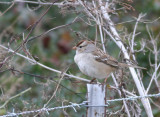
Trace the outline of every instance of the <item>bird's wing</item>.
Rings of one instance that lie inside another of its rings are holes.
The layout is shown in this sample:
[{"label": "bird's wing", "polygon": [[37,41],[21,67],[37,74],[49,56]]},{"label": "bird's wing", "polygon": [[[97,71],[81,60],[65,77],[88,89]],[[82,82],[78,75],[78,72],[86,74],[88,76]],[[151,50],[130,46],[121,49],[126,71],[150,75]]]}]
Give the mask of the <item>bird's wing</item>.
[{"label": "bird's wing", "polygon": [[142,67],[132,64],[121,63],[119,62],[113,57],[103,52],[101,49],[97,48],[97,50],[92,53],[94,56],[96,61],[101,62],[107,65],[109,65],[115,68],[120,68],[131,67],[139,69],[147,69],[143,67]]},{"label": "bird's wing", "polygon": [[97,50],[93,52],[93,54],[95,58],[96,61],[101,62],[105,64],[109,65],[113,67],[119,67],[118,61],[113,57],[105,53],[101,50],[97,48]]}]

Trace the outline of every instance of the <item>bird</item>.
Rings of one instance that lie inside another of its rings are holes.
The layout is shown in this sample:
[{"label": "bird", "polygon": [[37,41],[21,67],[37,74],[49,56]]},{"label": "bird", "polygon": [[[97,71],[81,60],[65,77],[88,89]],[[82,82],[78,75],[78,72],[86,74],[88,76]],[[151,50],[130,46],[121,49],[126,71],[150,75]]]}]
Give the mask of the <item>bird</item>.
[{"label": "bird", "polygon": [[145,68],[135,65],[128,64],[123,62],[118,62],[117,59],[116,59],[108,54],[107,54],[103,51],[100,48],[96,47],[95,43],[92,41],[85,40],[81,40],[77,45],[72,48],[74,50],[76,50],[76,53],[74,57],[74,60],[77,65],[82,73],[90,77],[98,79],[105,79],[105,83],[107,79],[110,75],[110,74],[114,72],[118,69],[122,68],[131,67],[141,69],[145,69]]}]

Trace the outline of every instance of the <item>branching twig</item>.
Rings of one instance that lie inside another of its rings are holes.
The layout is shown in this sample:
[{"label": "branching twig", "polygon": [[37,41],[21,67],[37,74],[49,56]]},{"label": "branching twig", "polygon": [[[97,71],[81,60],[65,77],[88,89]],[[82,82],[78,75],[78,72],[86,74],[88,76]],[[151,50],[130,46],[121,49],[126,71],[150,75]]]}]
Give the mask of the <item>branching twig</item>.
[{"label": "branching twig", "polygon": [[78,19],[80,18],[77,17],[70,23],[62,25],[52,28],[45,32],[39,35],[29,38],[26,43],[27,43],[35,39],[45,35],[51,32],[52,31],[57,29],[66,27],[72,25],[74,23],[78,22],[79,20]]}]

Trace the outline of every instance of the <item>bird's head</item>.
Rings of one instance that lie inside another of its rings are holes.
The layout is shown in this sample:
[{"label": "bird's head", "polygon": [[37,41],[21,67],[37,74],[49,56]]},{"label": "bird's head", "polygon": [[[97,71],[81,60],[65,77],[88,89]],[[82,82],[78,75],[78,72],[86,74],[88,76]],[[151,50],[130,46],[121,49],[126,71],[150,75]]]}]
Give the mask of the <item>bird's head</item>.
[{"label": "bird's head", "polygon": [[93,41],[83,40],[81,41],[77,44],[77,45],[72,48],[72,49],[76,50],[76,54],[79,53],[89,53],[96,50],[96,47]]}]

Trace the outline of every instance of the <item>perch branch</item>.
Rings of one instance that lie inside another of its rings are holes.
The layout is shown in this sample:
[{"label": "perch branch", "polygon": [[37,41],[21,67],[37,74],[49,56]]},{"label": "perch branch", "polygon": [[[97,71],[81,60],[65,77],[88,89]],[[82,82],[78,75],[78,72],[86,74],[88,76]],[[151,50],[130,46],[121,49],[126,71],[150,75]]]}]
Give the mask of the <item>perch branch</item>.
[{"label": "perch branch", "polygon": [[[14,53],[19,56],[27,60],[40,66],[44,68],[57,73],[59,74],[63,73],[61,71],[54,69],[42,64],[43,63],[40,63],[32,59],[30,59],[30,58],[23,55],[12,50],[13,49],[8,49],[8,48],[2,45],[0,45],[0,47],[8,51],[9,52]],[[64,75],[70,77],[70,78],[74,78],[82,81],[89,82],[91,81],[83,78],[80,78],[80,77],[65,73],[64,74]]]}]

